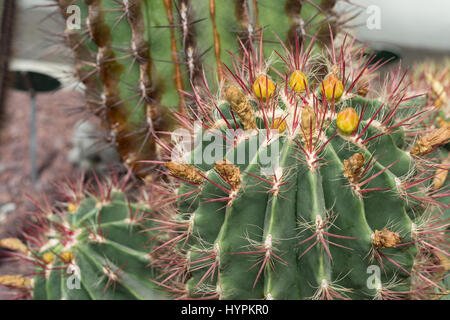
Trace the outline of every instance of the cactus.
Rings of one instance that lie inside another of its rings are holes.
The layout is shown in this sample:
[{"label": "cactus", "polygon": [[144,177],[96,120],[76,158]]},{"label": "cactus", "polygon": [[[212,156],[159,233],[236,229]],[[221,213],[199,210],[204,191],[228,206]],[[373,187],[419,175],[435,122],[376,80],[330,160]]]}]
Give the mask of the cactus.
[{"label": "cactus", "polygon": [[[168,107],[187,107],[183,91],[203,86],[203,71],[210,77],[212,65],[218,68],[217,77],[222,78],[222,60],[227,61],[227,51],[240,55],[238,38],[245,43],[252,42],[266,26],[280,36],[293,40],[297,35],[307,39],[317,33],[317,38],[326,40],[330,23],[334,31],[341,30],[345,22],[343,17],[337,17],[333,10],[336,0],[285,0],[281,1],[229,0],[224,1],[208,0],[161,0],[157,1],[141,0],[115,1],[105,0],[57,0],[60,11],[69,23],[73,22],[75,6],[81,10],[82,29],[66,29],[65,36],[68,44],[74,53],[76,73],[86,89],[87,109],[103,119],[104,125],[110,133],[110,140],[115,143],[125,165],[134,169],[139,175],[144,176],[151,170],[140,165],[139,159],[158,159],[158,149],[153,137],[171,129],[171,119],[166,115]],[[272,33],[266,33],[267,42],[277,40]],[[272,50],[268,44],[266,51]]]},{"label": "cactus", "polygon": [[152,213],[147,205],[140,201],[129,200],[124,192],[131,185],[125,180],[119,183],[100,183],[93,188],[93,193],[83,185],[66,184],[63,188],[67,202],[51,206],[48,202],[36,203],[38,210],[32,214],[28,223],[29,227],[24,232],[25,244],[17,238],[0,239],[0,246],[14,251],[13,257],[33,266],[35,271],[30,275],[0,275],[0,284],[19,289],[22,298],[30,295],[35,299],[161,299],[166,296],[150,279],[157,277],[157,270],[149,267],[154,259],[148,249],[153,244],[156,233],[149,231],[151,224],[147,217]]},{"label": "cactus", "polygon": [[[181,297],[236,299],[363,299],[436,298],[449,290],[440,281],[446,277],[448,250],[448,184],[432,184],[437,170],[448,171],[448,162],[440,163],[445,152],[441,147],[450,141],[450,127],[444,126],[438,129],[422,128],[437,115],[437,108],[429,104],[425,96],[416,93],[417,87],[405,85],[403,74],[393,72],[382,90],[366,92],[367,82],[379,66],[363,60],[363,51],[346,38],[340,50],[331,49],[322,59],[329,72],[322,82],[316,79],[309,49],[286,47],[286,55],[280,55],[285,65],[283,71],[268,75],[270,68],[262,58],[257,47],[248,50],[243,64],[233,61],[227,75],[229,82],[218,98],[212,94],[193,97],[204,114],[194,114],[193,119],[202,118],[202,132],[192,132],[192,139],[199,137],[191,153],[187,153],[186,142],[175,146],[166,165],[169,174],[180,182],[173,185],[177,195],[176,209],[165,215],[167,233],[183,244],[173,247],[169,241],[163,248],[173,255],[176,262],[161,272],[167,276],[160,284]],[[176,230],[170,226],[175,221],[180,225]],[[373,277],[369,277],[374,270],[381,270]],[[304,83],[301,87],[292,78]]]},{"label": "cactus", "polygon": [[[110,283],[127,287],[129,278],[141,279],[144,293],[132,297],[149,298],[157,289],[175,298],[250,299],[380,299],[438,298],[449,292],[444,281],[447,275],[449,190],[441,171],[448,171],[447,152],[443,146],[450,141],[450,127],[441,122],[441,128],[434,128],[432,121],[440,110],[413,85],[405,85],[403,73],[392,72],[381,89],[372,90],[373,77],[380,64],[372,64],[364,58],[364,50],[346,36],[338,50],[331,36],[331,48],[317,56],[313,51],[314,43],[281,44],[280,63],[264,59],[262,38],[260,34],[258,45],[245,47],[243,59],[233,55],[224,75],[225,83],[216,94],[205,87],[186,96],[196,104],[191,113],[174,113],[184,127],[173,132],[173,137],[184,137],[170,145],[164,139],[155,139],[164,154],[161,161],[148,160],[141,165],[165,164],[167,177],[150,184],[152,210],[138,215],[143,224],[133,225],[143,233],[131,232],[120,237],[112,231],[107,233],[108,218],[115,220],[116,211],[121,213],[116,224],[129,228],[130,214],[146,207],[129,204],[123,200],[105,201],[114,189],[100,188],[102,197],[88,197],[83,202],[73,201],[75,214],[46,215],[39,219],[38,234],[48,234],[42,226],[55,223],[57,233],[61,235],[61,218],[78,231],[72,252],[64,249],[64,241],[55,243],[53,256],[44,256],[48,249],[26,249],[31,245],[2,240],[2,245],[30,257],[27,250],[31,250],[39,272],[34,281],[34,298],[102,298],[101,294],[80,296],[61,295],[61,273],[56,266],[45,272],[41,262],[70,260],[79,268],[86,287],[101,281],[108,298],[122,298],[123,290],[115,295]],[[0,283],[25,287],[31,285],[30,279],[16,276],[0,277]],[[122,268],[119,253],[104,246],[111,243],[127,248],[124,253],[134,265]],[[84,252],[93,246],[102,248],[90,265],[83,263]],[[145,263],[135,256],[146,257],[142,245],[148,245],[151,259],[147,259],[148,269],[141,269]],[[105,261],[113,262],[118,273],[105,272]],[[79,215],[91,221],[91,226],[79,223]],[[46,296],[40,293],[43,281],[47,290]],[[200,119],[200,131],[194,123]],[[325,77],[319,75],[324,70],[328,71]],[[27,240],[35,244],[34,236]]]}]

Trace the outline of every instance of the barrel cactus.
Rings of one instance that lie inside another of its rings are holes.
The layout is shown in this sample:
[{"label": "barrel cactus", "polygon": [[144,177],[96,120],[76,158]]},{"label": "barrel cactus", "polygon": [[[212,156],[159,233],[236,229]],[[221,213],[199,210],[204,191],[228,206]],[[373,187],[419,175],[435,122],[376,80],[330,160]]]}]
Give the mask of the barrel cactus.
[{"label": "barrel cactus", "polygon": [[[331,36],[331,48],[319,53],[311,41],[307,46],[300,39],[288,45],[281,42],[269,59],[264,58],[262,35],[255,45],[242,43],[243,58],[231,54],[230,63],[223,66],[222,80],[217,92],[211,92],[213,86],[203,77],[203,88],[185,94],[192,103],[191,112],[174,112],[173,117],[179,120],[181,127],[172,133],[172,142],[154,137],[163,156],[158,160],[141,161],[142,166],[164,165],[162,181],[149,182],[151,199],[132,202],[123,200],[123,194],[112,188],[100,188],[102,196],[75,197],[64,213],[49,215],[50,209],[44,208],[25,244],[14,239],[3,239],[0,244],[36,264],[37,272],[34,280],[21,276],[0,276],[0,284],[34,289],[33,298],[151,298],[155,297],[217,299],[382,299],[439,298],[447,294],[449,193],[447,178],[448,167],[446,146],[450,139],[450,126],[434,95],[421,95],[418,87],[404,82],[405,74],[393,72],[379,89],[371,90],[379,63],[372,63],[351,38],[344,37],[338,47]],[[76,293],[61,288],[69,266],[80,269],[83,291]]]},{"label": "barrel cactus", "polygon": [[448,292],[444,280],[448,274],[448,240],[449,188],[445,182],[448,162],[444,145],[450,141],[450,126],[437,127],[433,122],[439,110],[431,96],[419,94],[419,88],[404,83],[405,74],[392,72],[384,86],[374,92],[367,91],[378,65],[364,59],[363,49],[359,49],[346,37],[339,51],[332,49],[318,57],[329,71],[322,81],[316,78],[311,50],[298,43],[292,47],[282,45],[278,53],[284,65],[282,72],[262,58],[260,46],[251,47],[242,60],[233,60],[224,77],[228,80],[219,94],[191,95],[198,106],[192,120],[202,119],[201,124],[176,132],[177,142],[166,162],[167,174],[175,179],[176,204],[162,212],[165,222],[158,222],[178,244],[168,241],[159,248],[173,259],[162,272],[160,285],[182,297],[233,299],[367,299],[436,298]]},{"label": "barrel cactus", "polygon": [[[309,40],[315,33],[321,44],[327,44],[329,26],[337,33],[349,19],[338,15],[332,10],[337,0],[285,0],[281,1],[229,0],[222,1],[210,0],[127,0],[121,1],[99,0],[56,0],[57,4],[67,23],[65,34],[66,42],[73,52],[77,77],[85,86],[87,111],[100,117],[108,133],[108,141],[115,144],[125,164],[143,177],[152,171],[141,165],[140,160],[155,159],[159,158],[159,151],[153,137],[171,129],[171,119],[167,114],[168,108],[187,108],[184,91],[202,87],[204,71],[210,79],[220,74],[211,72],[214,67],[223,69],[222,61],[229,62],[228,51],[240,56],[240,41],[247,44],[257,38],[266,27],[284,39],[293,39],[298,36]],[[266,33],[266,40],[270,43],[277,39],[272,33]],[[272,49],[267,45],[267,53]]]}]

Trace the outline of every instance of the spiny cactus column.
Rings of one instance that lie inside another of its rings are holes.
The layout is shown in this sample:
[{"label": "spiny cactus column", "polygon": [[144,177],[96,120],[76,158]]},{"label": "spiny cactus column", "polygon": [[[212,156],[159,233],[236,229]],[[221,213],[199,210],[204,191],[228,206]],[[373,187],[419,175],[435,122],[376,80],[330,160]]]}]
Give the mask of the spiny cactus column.
[{"label": "spiny cactus column", "polygon": [[[240,55],[239,39],[247,45],[256,39],[264,27],[273,31],[266,33],[266,41],[277,40],[272,32],[292,41],[297,35],[308,40],[317,32],[328,35],[330,22],[333,30],[339,30],[342,26],[333,10],[336,0],[296,0],[270,1],[240,0],[236,1],[192,0],[133,0],[121,1],[99,0],[57,0],[60,10],[67,21],[73,21],[73,5],[81,9],[82,30],[66,30],[67,44],[73,49],[77,74],[81,82],[85,85],[88,109],[103,119],[106,128],[111,132],[110,139],[116,144],[125,164],[144,176],[149,172],[140,165],[139,160],[159,158],[154,139],[158,132],[170,130],[170,118],[165,116],[166,107],[185,106],[186,102],[182,91],[202,87],[204,70],[210,76],[211,68],[218,67],[217,77],[222,78],[222,61],[228,59],[227,51]],[[273,49],[267,46],[268,53]]]},{"label": "spiny cactus column", "polygon": [[0,239],[0,247],[12,250],[12,256],[26,263],[34,265],[36,271],[31,275],[0,275],[0,284],[28,293],[34,299],[48,299],[52,300],[67,299],[83,300],[90,299],[160,299],[167,296],[150,280],[157,277],[157,272],[149,266],[153,260],[150,248],[157,244],[153,239],[156,233],[148,230],[151,226],[147,217],[152,214],[147,205],[140,201],[133,203],[122,193],[123,185],[96,185],[97,193],[89,195],[86,191],[80,193],[75,189],[66,189],[70,200],[57,208],[46,203],[39,206],[39,212],[32,215],[29,222],[30,226],[24,233],[26,244],[15,238]]},{"label": "spiny cactus column", "polygon": [[[184,149],[175,149],[166,165],[169,174],[182,181],[177,190],[177,214],[163,214],[166,222],[159,222],[169,235],[176,236],[180,245],[174,246],[169,240],[163,248],[172,253],[174,263],[162,271],[166,278],[161,285],[182,297],[234,299],[333,299],[410,298],[421,294],[429,298],[446,291],[437,276],[440,272],[430,272],[430,258],[448,254],[447,222],[441,215],[448,207],[448,187],[433,187],[432,182],[440,160],[437,149],[450,141],[450,126],[420,134],[415,131],[427,117],[436,114],[423,97],[407,95],[398,78],[387,86],[390,95],[367,99],[358,95],[362,74],[373,73],[377,67],[352,57],[363,56],[363,51],[345,44],[340,53],[332,48],[327,59],[328,76],[316,86],[308,85],[317,81],[308,60],[309,51],[287,49],[284,59],[287,71],[276,81],[266,73],[268,69],[256,48],[250,48],[243,64],[233,63],[226,78],[230,81],[220,100],[197,97],[199,110],[210,110],[202,125],[207,131],[196,134],[200,142],[190,154]],[[171,225],[176,222],[180,225],[175,231]],[[445,266],[435,266],[436,270],[445,270]]]}]

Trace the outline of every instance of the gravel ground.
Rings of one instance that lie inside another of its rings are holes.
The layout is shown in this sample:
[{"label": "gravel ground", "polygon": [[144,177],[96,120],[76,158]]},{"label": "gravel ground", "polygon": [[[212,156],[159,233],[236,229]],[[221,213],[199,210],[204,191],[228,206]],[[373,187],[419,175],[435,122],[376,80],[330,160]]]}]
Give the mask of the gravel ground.
[{"label": "gravel ground", "polygon": [[60,90],[53,93],[38,94],[37,98],[38,164],[39,177],[37,185],[33,188],[30,177],[31,165],[29,155],[29,137],[30,101],[27,93],[11,90],[6,105],[0,137],[0,204],[13,203],[18,209],[24,201],[23,193],[27,191],[34,191],[39,192],[55,179],[61,178],[61,172],[70,172],[72,168],[66,158],[67,153],[71,147],[71,137],[75,123],[83,117],[79,114],[70,114],[70,106],[81,105],[83,100],[81,94],[73,91]]}]

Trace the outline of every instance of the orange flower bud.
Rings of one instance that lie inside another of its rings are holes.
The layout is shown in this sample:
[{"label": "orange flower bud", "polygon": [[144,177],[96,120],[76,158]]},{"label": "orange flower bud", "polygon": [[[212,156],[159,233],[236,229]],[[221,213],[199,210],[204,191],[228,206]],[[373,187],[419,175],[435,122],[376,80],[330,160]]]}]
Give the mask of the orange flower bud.
[{"label": "orange flower bud", "polygon": [[67,210],[71,213],[73,213],[77,211],[78,207],[77,208],[76,204],[72,203],[68,203],[67,208]]},{"label": "orange flower bud", "polygon": [[353,133],[357,128],[359,121],[359,117],[355,110],[353,108],[349,107],[338,113],[336,122],[337,126],[341,133],[345,135],[349,135]]},{"label": "orange flower bud", "polygon": [[69,251],[65,251],[61,253],[61,260],[66,263],[70,263],[74,258],[74,254],[71,252]]},{"label": "orange flower bud", "polygon": [[279,118],[275,118],[273,122],[273,128],[279,129],[278,130],[279,134],[280,133],[284,132],[287,128],[287,126],[286,122],[283,118],[277,117]]},{"label": "orange flower bud", "polygon": [[320,92],[323,96],[323,91],[325,88],[325,95],[327,100],[332,100],[333,98],[333,91],[334,93],[334,99],[337,100],[341,97],[344,92],[344,87],[342,82],[338,77],[336,74],[332,73],[325,77],[320,88]]},{"label": "orange flower bud", "polygon": [[291,88],[293,90],[300,93],[305,92],[308,85],[308,80],[306,75],[302,72],[298,70],[295,70],[291,75],[289,79],[289,85]]},{"label": "orange flower bud", "polygon": [[259,76],[258,76],[253,85],[253,91],[256,96],[263,99],[269,98],[273,96],[275,91],[275,85],[273,81],[269,76],[265,75],[261,75]]},{"label": "orange flower bud", "polygon": [[49,264],[53,262],[54,260],[54,254],[50,252],[48,252],[44,254],[42,258],[45,264]]}]

